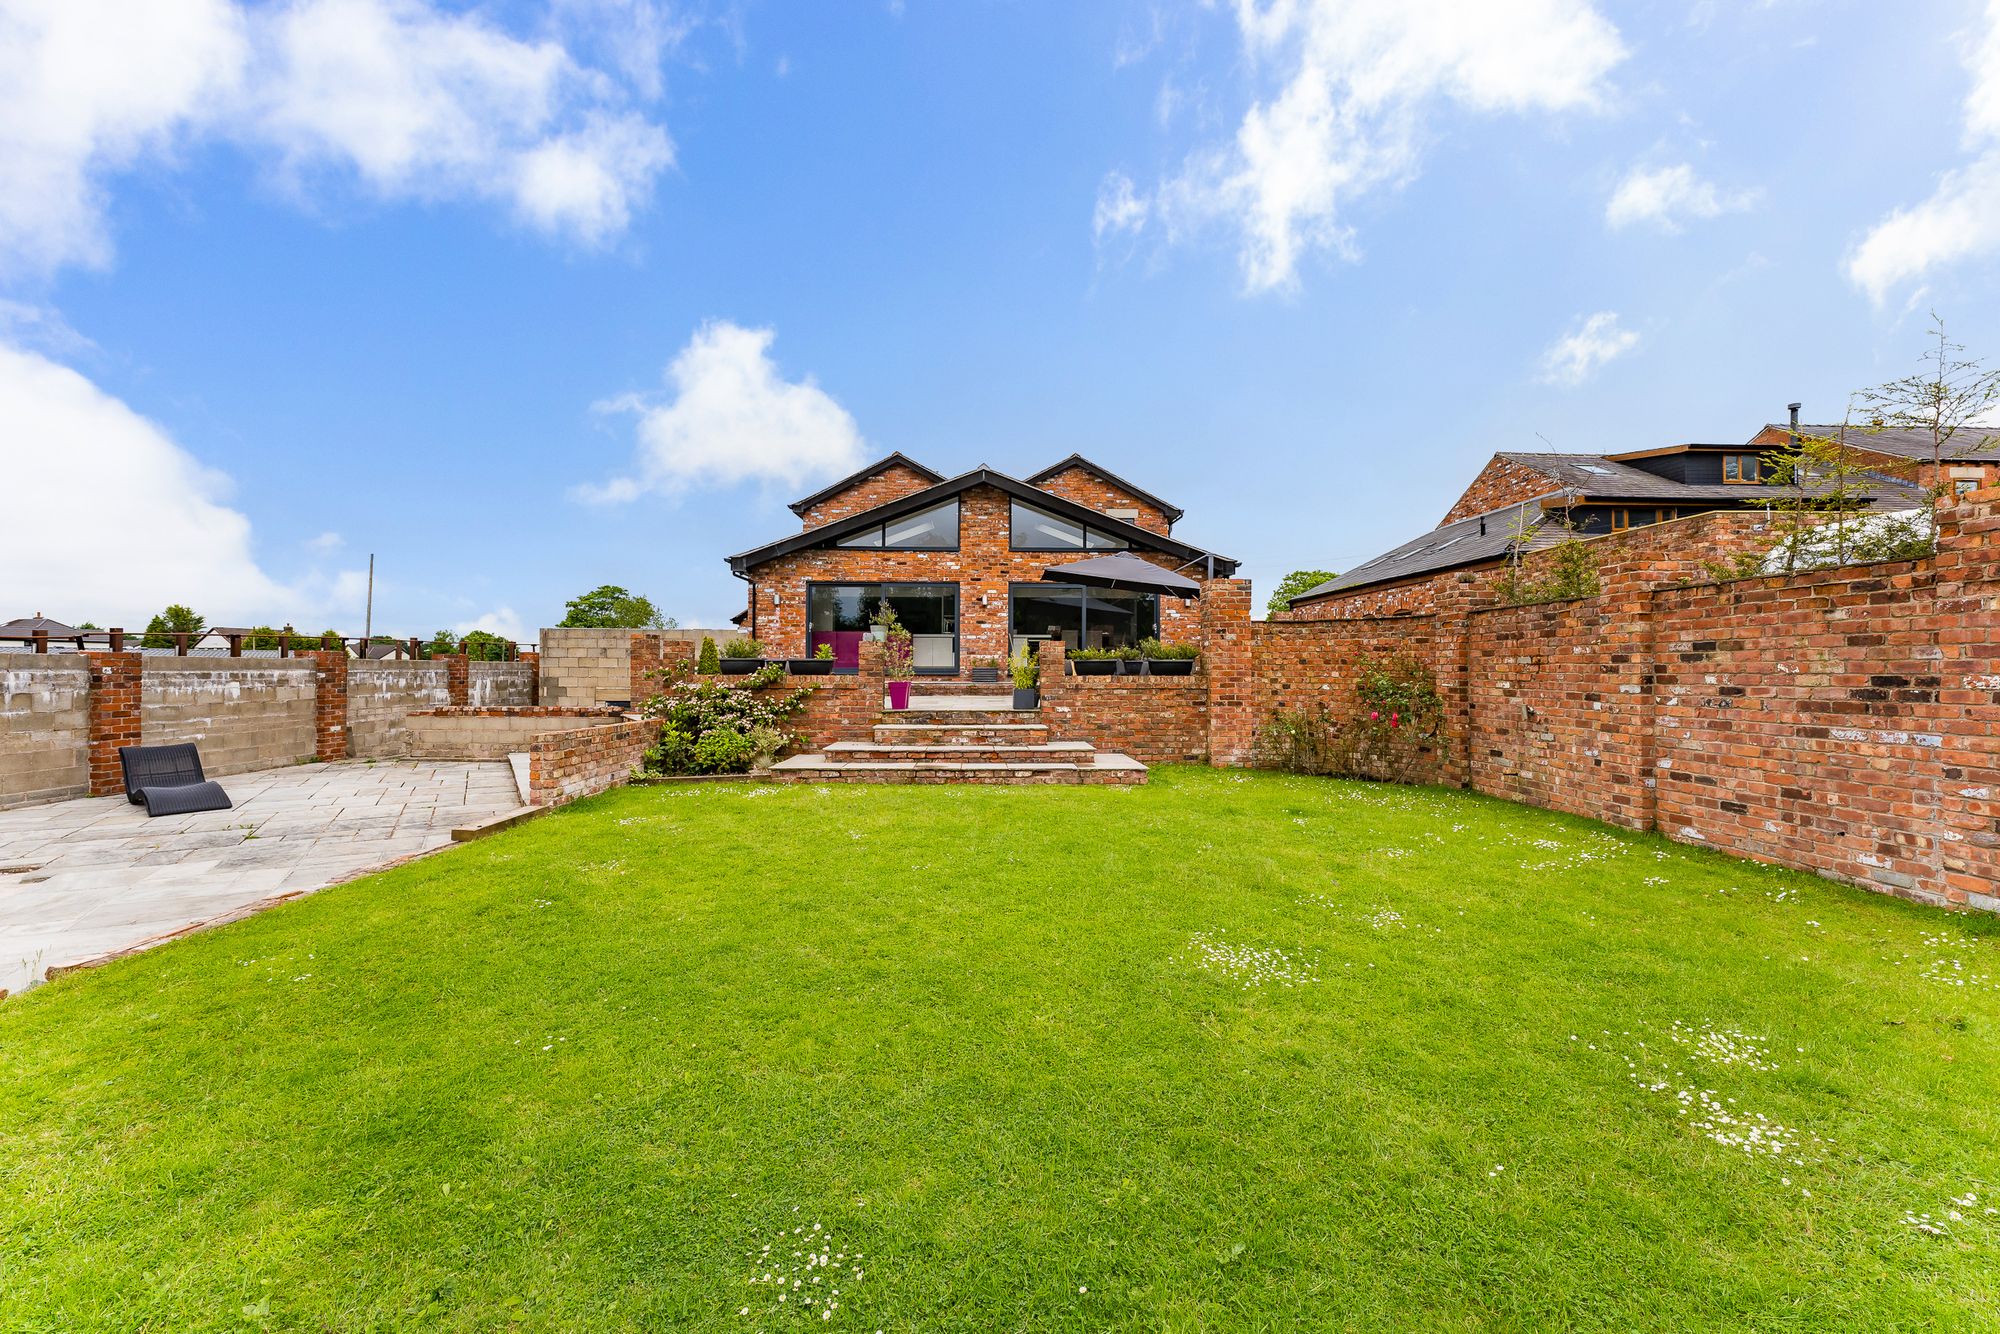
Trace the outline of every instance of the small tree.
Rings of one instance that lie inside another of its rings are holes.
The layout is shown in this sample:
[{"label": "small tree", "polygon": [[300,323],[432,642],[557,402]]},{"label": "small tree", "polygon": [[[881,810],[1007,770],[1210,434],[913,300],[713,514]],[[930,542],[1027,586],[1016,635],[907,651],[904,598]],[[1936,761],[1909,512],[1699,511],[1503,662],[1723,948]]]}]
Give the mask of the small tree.
[{"label": "small tree", "polygon": [[707,676],[719,674],[720,670],[718,649],[712,637],[703,636],[700,644],[696,669],[697,674]]},{"label": "small tree", "polygon": [[1946,457],[1961,450],[1956,441],[1961,432],[1978,436],[1975,447],[1987,446],[1995,437],[1979,425],[2000,407],[2000,369],[1988,370],[1981,359],[1966,359],[1964,345],[1950,341],[1944,321],[1932,311],[1932,346],[1920,358],[1926,365],[1916,373],[1859,392],[1854,403],[1868,430],[1909,430],[1928,437],[1931,453],[1931,512],[1927,521],[1935,538],[1935,502],[1950,490],[1943,468]]},{"label": "small tree", "polygon": [[672,629],[677,625],[673,618],[663,616],[651,600],[617,585],[603,585],[567,602],[565,616],[558,626],[573,628],[607,628]]},{"label": "small tree", "polygon": [[464,637],[465,650],[470,659],[478,661],[503,661],[507,658],[510,641],[490,632],[473,630]]},{"label": "small tree", "polygon": [[142,642],[143,646],[149,648],[175,648],[177,634],[188,634],[191,643],[205,631],[205,622],[200,615],[184,604],[171,604],[161,613],[154,616],[147,625]]},{"label": "small tree", "polygon": [[1296,570],[1285,576],[1274,588],[1267,602],[1267,617],[1276,618],[1289,611],[1291,599],[1319,585],[1337,578],[1336,572],[1323,570]]},{"label": "small tree", "polygon": [[459,652],[460,637],[448,629],[440,629],[423,646],[424,654],[429,657],[455,655]]},{"label": "small tree", "polygon": [[1527,526],[1525,505],[1517,513],[1515,528],[1508,541],[1508,558],[1493,586],[1496,597],[1504,603],[1519,605],[1596,596],[1601,589],[1595,554],[1579,535],[1566,509],[1558,523],[1566,535],[1547,551],[1546,572],[1540,579],[1527,575],[1525,557],[1534,532]]}]

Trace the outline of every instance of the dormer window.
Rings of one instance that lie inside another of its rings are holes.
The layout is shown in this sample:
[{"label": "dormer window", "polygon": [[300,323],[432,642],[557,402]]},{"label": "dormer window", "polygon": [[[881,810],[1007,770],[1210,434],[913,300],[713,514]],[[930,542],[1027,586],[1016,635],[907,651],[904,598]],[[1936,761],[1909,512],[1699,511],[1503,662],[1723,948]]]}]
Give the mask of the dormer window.
[{"label": "dormer window", "polygon": [[1723,476],[1726,484],[1757,484],[1761,482],[1761,468],[1759,456],[1755,454],[1733,453],[1723,455]]}]

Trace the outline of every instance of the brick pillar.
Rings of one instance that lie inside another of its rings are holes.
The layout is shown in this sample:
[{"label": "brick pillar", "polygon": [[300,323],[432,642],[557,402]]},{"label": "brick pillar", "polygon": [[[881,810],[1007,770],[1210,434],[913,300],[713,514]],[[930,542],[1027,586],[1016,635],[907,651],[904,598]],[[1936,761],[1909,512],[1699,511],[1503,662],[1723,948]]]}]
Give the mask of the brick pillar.
[{"label": "brick pillar", "polygon": [[1204,582],[1200,600],[1203,635],[1201,667],[1208,687],[1209,764],[1218,767],[1247,767],[1251,762],[1255,738],[1253,636],[1251,585],[1246,579],[1215,579]]},{"label": "brick pillar", "polygon": [[635,633],[630,636],[629,667],[629,699],[635,707],[660,692],[661,684],[658,674],[663,665],[663,636],[652,633]]},{"label": "brick pillar", "polygon": [[120,747],[141,744],[141,687],[142,655],[137,652],[92,652],[85,655],[89,664],[88,715],[88,750],[90,794],[96,797],[123,793],[122,771],[117,752]]},{"label": "brick pillar", "polygon": [[863,639],[858,649],[858,674],[864,684],[862,689],[872,691],[868,698],[877,710],[886,708],[886,644],[869,636]]},{"label": "brick pillar", "polygon": [[349,658],[345,650],[327,650],[301,654],[313,661],[315,682],[315,755],[322,763],[349,758],[348,707],[348,680]]},{"label": "brick pillar", "polygon": [[453,707],[468,707],[470,702],[470,689],[469,656],[464,654],[436,655],[435,660],[446,664],[449,704]]},{"label": "brick pillar", "polygon": [[530,706],[540,705],[540,684],[539,651],[523,651],[518,654],[518,660],[527,666],[528,672],[528,702]]},{"label": "brick pillar", "polygon": [[[1047,719],[1059,707],[1067,691],[1072,689],[1067,674],[1066,646],[1062,640],[1037,640],[1034,646],[1039,672],[1039,688],[1042,693],[1041,703]],[[1050,739],[1059,739],[1052,734]]]},{"label": "brick pillar", "polygon": [[1953,901],[2000,913],[2000,729],[1994,722],[2000,711],[2000,660],[1993,645],[2000,641],[2000,488],[1987,488],[1948,499],[1940,508],[1935,601],[1932,617],[1940,658],[1939,728],[1948,730],[1954,764],[1934,787],[1937,821],[1958,835],[1939,842],[1940,883],[1931,886]]}]

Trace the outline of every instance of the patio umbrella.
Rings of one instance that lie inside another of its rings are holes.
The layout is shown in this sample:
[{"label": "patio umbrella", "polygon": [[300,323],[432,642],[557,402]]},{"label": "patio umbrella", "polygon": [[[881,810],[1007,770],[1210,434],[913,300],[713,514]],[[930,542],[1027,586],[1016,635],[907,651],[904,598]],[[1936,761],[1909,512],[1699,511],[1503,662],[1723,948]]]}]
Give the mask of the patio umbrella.
[{"label": "patio umbrella", "polygon": [[1041,577],[1044,582],[1081,585],[1109,589],[1149,593],[1182,598],[1191,598],[1200,596],[1200,585],[1197,581],[1128,554],[1115,554],[1048,567]]}]

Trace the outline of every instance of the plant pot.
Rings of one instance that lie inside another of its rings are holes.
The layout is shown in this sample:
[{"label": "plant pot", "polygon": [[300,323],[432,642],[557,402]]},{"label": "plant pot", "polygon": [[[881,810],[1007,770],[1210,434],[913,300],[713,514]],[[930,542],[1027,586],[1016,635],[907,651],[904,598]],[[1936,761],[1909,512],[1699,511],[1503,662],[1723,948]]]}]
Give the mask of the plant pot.
[{"label": "plant pot", "polygon": [[1187,676],[1192,675],[1196,660],[1188,658],[1180,659],[1148,659],[1145,663],[1148,673],[1153,676]]},{"label": "plant pot", "polygon": [[830,675],[834,664],[833,659],[805,658],[786,660],[788,673],[797,676],[813,676]]},{"label": "plant pot", "polygon": [[889,708],[893,711],[904,711],[908,709],[911,683],[907,681],[889,681],[887,685]]},{"label": "plant pot", "polygon": [[971,672],[971,680],[976,683],[998,683],[1001,678],[1000,670],[995,667],[972,667]]},{"label": "plant pot", "polygon": [[1073,674],[1080,676],[1106,676],[1115,674],[1119,665],[1115,660],[1105,659],[1072,659],[1069,664]]},{"label": "plant pot", "polygon": [[1014,687],[1012,694],[1012,708],[1016,710],[1030,710],[1039,708],[1039,692],[1038,687]]},{"label": "plant pot", "polygon": [[732,658],[727,657],[719,659],[721,675],[746,675],[754,673],[764,665],[763,660],[756,658]]},{"label": "plant pot", "polygon": [[1145,660],[1129,660],[1121,659],[1116,661],[1117,674],[1121,676],[1138,676],[1144,674]]}]

